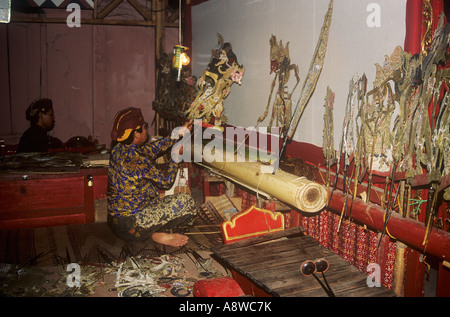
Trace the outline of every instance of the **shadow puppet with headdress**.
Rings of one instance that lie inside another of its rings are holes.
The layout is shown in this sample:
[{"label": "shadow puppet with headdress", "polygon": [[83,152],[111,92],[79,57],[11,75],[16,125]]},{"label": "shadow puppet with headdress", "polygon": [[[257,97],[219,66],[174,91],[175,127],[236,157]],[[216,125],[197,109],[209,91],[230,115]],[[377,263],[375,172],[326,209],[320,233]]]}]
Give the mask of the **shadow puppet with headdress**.
[{"label": "shadow puppet with headdress", "polygon": [[186,112],[188,119],[201,119],[206,123],[210,123],[213,116],[215,126],[221,126],[223,115],[224,110],[223,105],[224,99],[230,94],[230,88],[233,83],[237,83],[240,85],[245,71],[245,67],[239,63],[230,43],[224,41],[223,37],[218,33],[218,46],[213,50],[211,58],[207,68],[197,82],[198,92],[194,101]]}]

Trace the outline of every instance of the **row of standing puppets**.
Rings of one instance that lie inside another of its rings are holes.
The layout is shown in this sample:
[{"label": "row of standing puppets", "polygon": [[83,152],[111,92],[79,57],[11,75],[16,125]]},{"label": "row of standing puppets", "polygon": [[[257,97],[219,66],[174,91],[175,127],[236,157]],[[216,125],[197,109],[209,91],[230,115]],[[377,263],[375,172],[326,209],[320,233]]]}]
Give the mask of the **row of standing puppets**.
[{"label": "row of standing puppets", "polygon": [[[450,173],[450,159],[448,150],[450,146],[450,109],[448,105],[450,72],[441,66],[447,63],[447,51],[449,44],[449,25],[445,24],[442,16],[440,22],[428,46],[421,53],[412,56],[398,46],[390,56],[386,56],[383,66],[376,64],[376,77],[371,90],[367,90],[367,77],[355,75],[350,81],[344,120],[338,150],[335,149],[333,116],[334,92],[328,87],[324,100],[323,152],[328,172],[334,164],[339,174],[342,165],[346,174],[350,165],[355,169],[350,175],[360,182],[369,174],[388,176],[395,172],[405,171],[408,179],[428,171],[429,183],[438,189],[440,179]],[[175,82],[171,69],[172,56],[168,53],[161,61],[157,97],[153,104],[154,109],[169,120],[182,122],[188,119],[201,119],[218,127],[227,120],[224,114],[224,103],[234,82],[241,86],[246,68],[239,63],[230,43],[218,33],[218,44],[213,50],[208,66],[196,83],[189,70],[183,70],[183,79],[180,84]],[[308,72],[302,86],[299,99],[293,108],[292,96],[300,82],[298,66],[292,63],[289,54],[289,41],[284,45],[273,34],[269,40],[270,48],[270,74],[274,76],[264,111],[257,119],[257,125],[267,117],[272,106],[269,127],[280,127],[281,139],[291,140],[301,116],[313,92],[322,68],[326,50],[334,0],[331,0]],[[292,75],[296,78],[291,88],[287,85]]]},{"label": "row of standing puppets", "polygon": [[[200,119],[207,124],[213,121],[217,127],[227,120],[224,111],[224,102],[231,90],[231,86],[235,83],[241,85],[245,71],[245,67],[239,64],[236,56],[232,49],[231,43],[225,42],[222,35],[218,34],[218,46],[212,50],[212,55],[207,67],[200,78],[196,80],[187,69],[183,69],[183,80],[179,83],[174,81],[172,66],[173,53],[165,54],[160,61],[160,77],[157,97],[153,104],[154,109],[164,117],[172,121],[191,119]],[[272,35],[270,39],[270,74],[274,74],[269,97],[264,113],[257,119],[257,124],[263,121],[267,116],[272,101],[272,111],[268,128],[275,126],[287,127],[290,121],[292,112],[292,96],[300,81],[298,65],[291,63],[289,51],[289,42],[284,46],[281,40],[277,42],[276,36]],[[295,76],[296,82],[294,88],[289,91],[288,83],[292,72]],[[274,96],[275,87],[277,88]]]},{"label": "row of standing puppets", "polygon": [[[159,81],[157,87],[157,95],[152,107],[164,118],[173,122],[182,122],[188,119],[200,119],[207,124],[213,122],[215,127],[220,127],[226,120],[224,113],[224,101],[230,93],[231,86],[235,83],[241,85],[245,71],[245,67],[239,63],[236,55],[233,51],[231,43],[225,41],[222,35],[218,34],[218,44],[212,51],[211,57],[206,69],[197,81],[187,69],[183,69],[182,82],[175,82],[172,66],[173,53],[164,55],[159,62]],[[274,74],[270,93],[265,111],[257,120],[257,125],[267,117],[271,103],[273,102],[269,127],[281,127],[282,135],[288,134],[289,139],[291,139],[301,115],[313,92],[321,72],[325,55],[333,8],[333,0],[331,0],[326,13],[321,31],[308,73],[302,87],[301,95],[293,115],[292,110],[292,96],[300,81],[298,66],[291,63],[289,52],[289,42],[285,45],[272,34],[270,41],[270,74]],[[290,90],[287,85],[293,71],[296,81],[295,86]],[[274,96],[275,86],[277,88]]]}]

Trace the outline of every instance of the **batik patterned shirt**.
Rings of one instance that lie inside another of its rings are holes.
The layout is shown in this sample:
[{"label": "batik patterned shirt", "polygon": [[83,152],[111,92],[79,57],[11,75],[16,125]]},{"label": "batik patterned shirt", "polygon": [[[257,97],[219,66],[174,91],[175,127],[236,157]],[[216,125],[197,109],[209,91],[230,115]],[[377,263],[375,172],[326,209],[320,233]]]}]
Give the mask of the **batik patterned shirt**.
[{"label": "batik patterned shirt", "polygon": [[159,200],[158,189],[170,189],[174,182],[177,174],[179,164],[172,161],[163,171],[156,163],[156,158],[172,146],[175,141],[168,137],[151,143],[147,143],[143,145],[126,145],[119,143],[112,149],[110,157],[108,175],[108,212],[114,216],[129,216],[134,215],[143,209],[149,206],[155,199]]}]

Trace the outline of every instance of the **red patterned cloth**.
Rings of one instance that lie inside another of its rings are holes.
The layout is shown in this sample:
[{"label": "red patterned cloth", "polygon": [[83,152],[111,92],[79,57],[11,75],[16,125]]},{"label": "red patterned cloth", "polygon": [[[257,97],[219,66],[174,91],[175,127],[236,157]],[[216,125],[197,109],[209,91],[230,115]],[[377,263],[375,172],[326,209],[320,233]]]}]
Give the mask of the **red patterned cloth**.
[{"label": "red patterned cloth", "polygon": [[320,244],[329,249],[360,270],[367,273],[367,266],[371,263],[375,263],[380,265],[381,273],[381,283],[388,289],[392,288],[394,262],[395,258],[396,246],[395,242],[387,240],[387,245],[379,252],[378,244],[380,238],[378,233],[371,231],[356,223],[347,219],[342,219],[339,227],[340,216],[328,211],[323,211],[318,215],[311,217],[303,216],[293,210],[290,219],[290,223],[295,223],[294,217],[299,217],[299,225],[305,228],[307,234],[315,238]]}]

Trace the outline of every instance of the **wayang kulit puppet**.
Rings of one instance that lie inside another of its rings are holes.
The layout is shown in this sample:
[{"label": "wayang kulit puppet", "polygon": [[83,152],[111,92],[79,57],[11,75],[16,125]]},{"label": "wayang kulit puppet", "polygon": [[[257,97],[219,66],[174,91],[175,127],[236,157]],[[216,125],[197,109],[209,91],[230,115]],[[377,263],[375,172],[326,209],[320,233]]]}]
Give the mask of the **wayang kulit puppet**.
[{"label": "wayang kulit puppet", "polygon": [[[272,113],[268,127],[269,131],[275,122],[275,126],[280,126],[284,129],[287,129],[291,119],[292,109],[292,102],[291,97],[300,80],[299,75],[298,66],[291,63],[289,51],[289,43],[288,41],[284,47],[281,40],[278,43],[276,36],[272,35],[270,39],[270,74],[275,73],[275,77],[272,82],[270,94],[264,114],[258,118],[257,123],[262,122],[267,117],[274,89],[278,80],[278,85],[275,98],[273,102]],[[291,71],[294,71],[296,82],[294,87],[290,93],[288,90],[288,85]]]},{"label": "wayang kulit puppet", "polygon": [[197,83],[198,92],[195,99],[186,112],[187,119],[201,119],[206,123],[210,123],[212,116],[214,119],[214,125],[218,128],[221,124],[224,110],[223,105],[225,98],[229,95],[232,84],[236,83],[240,85],[245,71],[245,67],[239,64],[235,55],[229,42],[225,42],[222,36],[218,33],[218,46],[212,52],[211,58],[207,68],[199,79]]},{"label": "wayang kulit puppet", "polygon": [[[394,211],[401,213],[403,217],[417,217],[421,211],[420,204],[426,202],[425,218],[426,233],[422,244],[426,246],[432,226],[444,228],[445,218],[436,207],[439,194],[448,200],[450,196],[450,191],[442,188],[440,183],[450,172],[450,139],[449,135],[450,119],[450,72],[441,66],[449,63],[450,24],[444,24],[445,16],[441,15],[440,20],[428,47],[424,46],[420,53],[412,55],[404,51],[400,46],[396,47],[390,56],[386,55],[383,65],[376,64],[376,77],[371,90],[366,93],[366,79],[355,77],[351,81],[344,121],[340,148],[336,156],[336,174],[342,173],[344,190],[348,193],[353,177],[353,198],[357,194],[356,186],[367,178],[367,190],[359,194],[366,203],[370,201],[373,175],[385,178],[385,188],[380,205],[387,210],[381,238],[385,233],[390,214]],[[412,189],[416,176],[420,176],[416,182],[415,188],[428,186],[427,200],[420,200],[420,190]],[[342,208],[342,214],[351,209],[351,201]],[[341,155],[345,160],[343,172],[339,170]],[[336,177],[330,197],[336,187]],[[324,128],[330,131],[326,121]]]},{"label": "wayang kulit puppet", "polygon": [[184,113],[194,99],[195,93],[195,79],[191,74],[189,69],[183,67],[180,82],[176,82],[174,79],[176,76],[175,71],[172,66],[173,53],[164,53],[158,62],[159,72],[157,87],[157,94],[153,104],[153,109],[163,118],[170,122],[181,125],[185,120],[185,115]]}]

